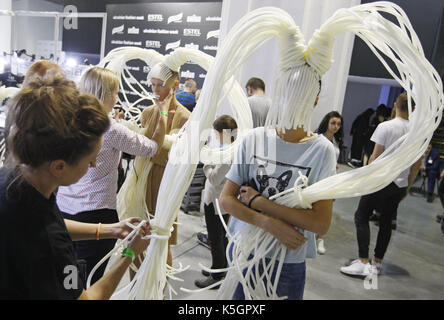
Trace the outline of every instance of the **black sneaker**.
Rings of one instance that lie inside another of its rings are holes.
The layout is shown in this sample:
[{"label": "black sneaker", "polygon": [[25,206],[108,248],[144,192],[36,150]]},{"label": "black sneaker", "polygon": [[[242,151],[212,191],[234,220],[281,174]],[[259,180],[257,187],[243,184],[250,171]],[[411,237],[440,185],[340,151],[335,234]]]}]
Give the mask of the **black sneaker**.
[{"label": "black sneaker", "polygon": [[444,234],[444,218],[441,222],[441,230]]},{"label": "black sneaker", "polygon": [[210,275],[210,273],[208,271],[204,270],[201,271],[201,272],[204,276],[209,277]]},{"label": "black sneaker", "polygon": [[211,249],[210,240],[209,242],[208,235],[201,232],[199,232],[198,234],[197,232],[197,237],[199,244],[201,244],[209,249]]},{"label": "black sneaker", "polygon": [[436,218],[437,223],[441,223],[444,217],[444,216],[442,213],[441,215],[437,215]]},{"label": "black sneaker", "polygon": [[429,203],[433,202],[433,195],[432,194],[428,194],[427,197],[427,202]]},{"label": "black sneaker", "polygon": [[[195,285],[200,288],[205,288],[221,280],[219,280],[214,279],[212,276],[209,276],[208,278],[195,280]],[[218,289],[220,286],[220,284],[210,289],[211,290]]]}]

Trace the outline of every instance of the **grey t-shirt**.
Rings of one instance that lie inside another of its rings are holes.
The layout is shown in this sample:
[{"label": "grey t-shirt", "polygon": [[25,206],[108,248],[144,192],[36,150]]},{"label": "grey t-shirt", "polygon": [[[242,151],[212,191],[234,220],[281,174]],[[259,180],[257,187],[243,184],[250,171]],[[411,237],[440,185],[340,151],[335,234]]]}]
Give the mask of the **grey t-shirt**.
[{"label": "grey t-shirt", "polygon": [[[296,180],[299,176],[298,171],[308,177],[308,185],[313,184],[336,173],[336,162],[334,146],[329,140],[322,135],[303,143],[290,143],[283,140],[277,135],[275,129],[266,129],[262,127],[252,130],[245,138],[238,150],[230,170],[225,177],[240,186],[247,184],[260,192],[264,197],[268,198],[276,194],[293,187]],[[298,249],[292,251],[288,250],[284,262],[289,263],[299,263],[304,262],[306,258],[316,258],[316,246],[314,233],[304,230],[304,234],[309,240]],[[229,226],[229,232],[233,235],[248,224],[232,216]],[[268,256],[273,256],[272,251]]]},{"label": "grey t-shirt", "polygon": [[266,119],[271,105],[271,99],[263,95],[254,95],[247,98],[252,112],[253,122],[253,128],[259,127],[263,127],[265,124]]}]

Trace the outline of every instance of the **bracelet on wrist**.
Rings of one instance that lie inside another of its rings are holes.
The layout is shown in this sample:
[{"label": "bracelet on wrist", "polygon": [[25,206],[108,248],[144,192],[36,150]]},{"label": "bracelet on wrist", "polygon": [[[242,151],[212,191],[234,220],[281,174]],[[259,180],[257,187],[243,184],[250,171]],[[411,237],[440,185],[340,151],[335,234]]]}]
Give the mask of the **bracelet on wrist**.
[{"label": "bracelet on wrist", "polygon": [[100,239],[100,235],[101,223],[98,223],[98,225],[96,231],[96,240],[99,240]]},{"label": "bracelet on wrist", "polygon": [[250,199],[248,206],[249,208],[253,209],[251,206],[253,202],[257,197],[262,196],[260,195],[262,194],[258,193]]},{"label": "bracelet on wrist", "polygon": [[168,111],[160,111],[160,114],[163,115],[168,116]]},{"label": "bracelet on wrist", "polygon": [[136,256],[134,251],[130,248],[125,248],[122,252],[121,256],[124,257],[128,257],[132,259],[130,260],[134,260]]}]

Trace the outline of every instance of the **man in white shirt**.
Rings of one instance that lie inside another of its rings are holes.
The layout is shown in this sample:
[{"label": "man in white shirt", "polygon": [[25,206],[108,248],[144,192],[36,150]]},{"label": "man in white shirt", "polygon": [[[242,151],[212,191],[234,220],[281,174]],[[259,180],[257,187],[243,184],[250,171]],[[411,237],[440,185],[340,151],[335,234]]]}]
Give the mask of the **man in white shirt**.
[{"label": "man in white shirt", "polygon": [[[354,260],[350,265],[340,269],[341,272],[350,275],[367,276],[371,274],[376,275],[380,273],[382,262],[390,241],[392,229],[392,219],[396,216],[398,205],[407,196],[407,190],[414,182],[418,173],[421,162],[420,158],[416,163],[402,172],[393,182],[384,188],[374,193],[361,197],[355,216],[355,221],[359,252],[359,259]],[[377,158],[389,147],[402,136],[408,132],[408,103],[407,96],[404,92],[396,100],[394,106],[396,109],[396,118],[379,124],[372,136],[371,139],[375,144],[373,152],[369,160],[369,164]],[[370,237],[369,218],[373,211],[377,207],[381,215],[379,219],[379,230],[372,263],[369,262],[369,251]]]},{"label": "man in white shirt", "polygon": [[265,124],[269,109],[271,105],[271,100],[265,96],[265,84],[262,79],[253,77],[247,82],[246,87],[247,94],[250,107],[252,113],[253,121],[253,128],[259,127],[263,127]]}]

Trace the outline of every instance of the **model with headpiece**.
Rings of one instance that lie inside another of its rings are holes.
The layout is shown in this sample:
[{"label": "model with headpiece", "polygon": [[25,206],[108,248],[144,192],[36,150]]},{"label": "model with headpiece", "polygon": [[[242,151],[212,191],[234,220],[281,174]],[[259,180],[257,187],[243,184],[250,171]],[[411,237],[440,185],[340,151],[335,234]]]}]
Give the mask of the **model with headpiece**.
[{"label": "model with headpiece", "polygon": [[[321,77],[330,68],[335,35],[348,30],[360,37],[371,49],[390,73],[407,92],[410,117],[409,130],[373,162],[369,166],[325,178],[330,174],[315,175],[317,170],[301,164],[296,172],[291,167],[299,164],[287,162],[288,168],[292,175],[290,180],[288,171],[276,176],[264,169],[273,165],[272,160],[250,152],[264,146],[264,140],[257,140],[256,131],[245,139],[236,159],[243,161],[239,169],[228,174],[229,181],[221,196],[224,209],[239,219],[228,231],[231,236],[227,254],[230,267],[218,293],[218,298],[231,299],[236,290],[236,298],[255,299],[272,299],[301,297],[301,291],[290,293],[281,290],[281,272],[288,269],[284,262],[290,262],[290,274],[302,273],[304,268],[295,264],[316,255],[313,232],[325,233],[329,228],[331,213],[328,202],[319,211],[319,205],[325,200],[363,195],[379,190],[391,182],[405,169],[413,164],[423,153],[440,121],[443,108],[442,83],[437,73],[424,56],[420,43],[405,13],[395,4],[387,2],[377,2],[344,9],[340,9],[315,32],[312,39],[306,44],[298,28],[290,16],[282,10],[274,8],[262,8],[251,12],[242,18],[231,30],[218,53],[214,65],[223,62],[227,67],[213,68],[214,74],[224,75],[233,63],[240,64],[248,57],[259,42],[276,37],[281,49],[280,69],[266,126],[275,132],[275,145],[286,141],[288,149],[316,143],[317,138],[312,135],[310,127],[311,117],[319,93]],[[321,159],[328,167],[331,152],[321,152],[324,148],[317,148],[325,157]],[[253,192],[250,188],[240,187],[244,183],[256,185],[258,191]],[[232,196],[239,190],[246,191],[241,193],[241,203]],[[381,13],[388,14],[395,18],[396,24],[383,17]],[[303,236],[290,229],[287,225],[296,226]],[[292,136],[298,144],[288,143],[287,138]],[[304,155],[308,155],[309,147],[301,156],[300,161],[304,163]],[[299,276],[299,283],[302,287],[306,277]],[[394,61],[395,69],[389,68],[389,60]],[[275,161],[274,168],[283,165],[281,161]],[[300,249],[290,253],[287,247]],[[412,113],[412,102],[416,103],[416,109]],[[284,233],[283,222],[276,219],[284,220],[286,224]],[[262,214],[253,209],[267,213]]]},{"label": "model with headpiece", "polygon": [[[133,265],[132,270],[137,272],[131,282],[115,294],[114,298],[123,299],[141,298],[148,299],[163,299],[166,280],[165,274],[170,278],[174,278],[174,274],[183,270],[181,265],[178,270],[161,261],[167,261],[167,246],[173,225],[180,207],[181,200],[191,181],[179,184],[170,181],[184,173],[182,166],[170,171],[168,176],[163,175],[163,179],[169,179],[172,186],[179,189],[159,194],[156,198],[178,207],[174,211],[170,210],[156,215],[151,222],[153,233],[154,249],[146,254],[141,267]],[[148,83],[154,84],[152,93],[139,92],[140,98],[161,100],[165,102],[161,93],[163,85],[167,85],[172,76],[177,73],[181,65],[189,61],[197,64],[205,70],[209,70],[214,58],[209,55],[197,50],[181,48],[164,57],[152,50],[133,48],[118,48],[109,53],[99,65],[109,68],[122,78],[124,82],[128,84],[128,77],[133,78],[126,66],[127,61],[136,59],[144,61],[151,70],[148,76]],[[149,179],[154,163],[151,158],[137,157],[117,197],[117,209],[120,220],[129,215],[148,220],[153,217],[155,206],[148,210],[146,197],[148,193]],[[203,145],[209,135],[210,127],[215,116],[216,109],[202,104],[199,110],[197,106],[190,118],[179,132],[165,136],[165,140],[162,147],[168,157],[168,151],[175,140],[185,135],[189,138],[185,143],[196,137],[196,144],[202,152],[202,161],[206,163],[218,163],[232,158],[237,146],[236,142],[229,146],[219,149],[213,149]],[[234,114],[238,119],[239,127],[244,132],[252,127],[252,118],[247,99],[240,85],[235,81],[231,79],[225,89]],[[191,160],[188,145],[183,145],[181,149],[175,148],[176,152],[169,155],[170,161],[175,164],[180,163],[184,165],[196,163],[199,159],[199,152],[195,153]],[[150,129],[150,124],[146,124],[147,113],[152,112],[151,108],[147,108],[143,113],[142,122],[146,128],[138,128],[137,119],[127,122],[127,126],[146,135]],[[124,241],[118,241],[113,251],[97,264],[90,275],[110,256],[109,266],[118,257],[121,250],[125,245]],[[188,137],[190,129],[198,130],[196,136]],[[202,124],[201,118],[205,118],[207,128],[200,129]],[[173,104],[173,95],[168,94],[170,100],[167,104]],[[122,106],[128,112],[128,103]],[[160,274],[164,275],[160,283],[158,279]],[[146,268],[153,268],[156,270],[148,272]],[[199,144],[199,136],[203,138]],[[178,192],[183,196],[178,196]]]}]

